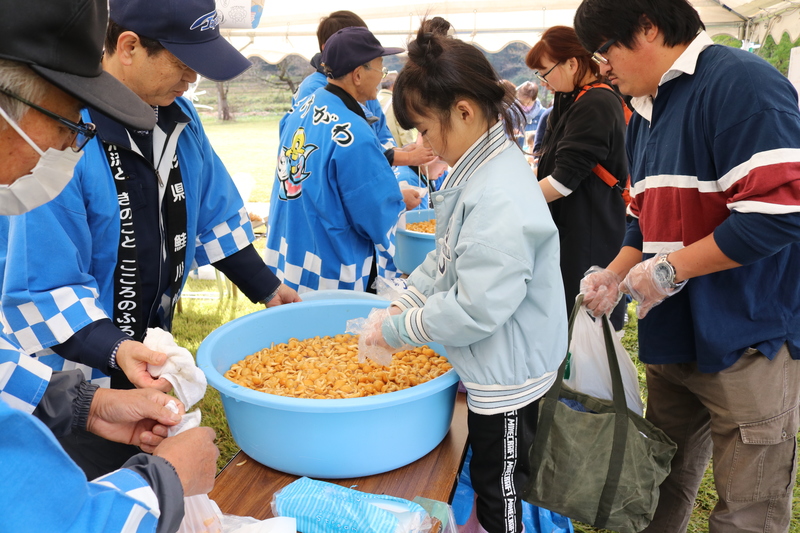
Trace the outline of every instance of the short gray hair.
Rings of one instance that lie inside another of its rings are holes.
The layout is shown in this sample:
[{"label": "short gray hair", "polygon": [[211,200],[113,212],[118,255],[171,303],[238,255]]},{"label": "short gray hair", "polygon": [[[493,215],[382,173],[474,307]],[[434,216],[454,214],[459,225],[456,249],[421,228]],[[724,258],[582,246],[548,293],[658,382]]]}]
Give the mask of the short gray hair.
[{"label": "short gray hair", "polygon": [[[39,102],[46,93],[48,88],[47,82],[39,76],[24,63],[0,58],[0,87],[9,91],[31,102]],[[14,121],[19,122],[30,108],[25,104],[0,92],[0,105]],[[0,130],[4,129],[7,125],[4,120],[0,124]]]}]

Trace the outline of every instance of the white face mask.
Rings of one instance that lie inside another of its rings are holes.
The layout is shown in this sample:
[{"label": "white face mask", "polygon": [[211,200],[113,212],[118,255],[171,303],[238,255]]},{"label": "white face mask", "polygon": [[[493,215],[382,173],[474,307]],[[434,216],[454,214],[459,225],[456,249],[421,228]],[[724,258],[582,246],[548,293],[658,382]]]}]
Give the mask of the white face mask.
[{"label": "white face mask", "polygon": [[30,173],[19,178],[11,184],[0,184],[0,215],[17,215],[25,213],[53,199],[59,195],[71,179],[76,165],[83,155],[83,151],[75,152],[69,147],[61,151],[51,147],[44,153],[17,124],[16,124],[0,106],[0,114],[7,122],[41,157]]}]

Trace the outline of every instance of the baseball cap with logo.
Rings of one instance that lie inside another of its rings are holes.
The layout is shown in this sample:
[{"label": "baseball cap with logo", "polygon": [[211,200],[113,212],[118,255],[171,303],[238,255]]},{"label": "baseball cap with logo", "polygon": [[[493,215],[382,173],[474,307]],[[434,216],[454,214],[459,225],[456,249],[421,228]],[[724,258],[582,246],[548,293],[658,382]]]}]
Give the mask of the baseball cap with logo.
[{"label": "baseball cap with logo", "polygon": [[401,48],[384,48],[374,35],[365,27],[348,27],[338,31],[329,37],[322,52],[322,64],[331,77],[335,79],[343,76],[378,57],[398,54],[406,51]]},{"label": "baseball cap with logo", "polygon": [[151,130],[155,125],[155,117],[152,108],[111,75],[102,70],[101,60],[108,17],[107,0],[0,0],[0,58],[25,63],[40,76],[79,100],[130,127],[142,130]]},{"label": "baseball cap with logo", "polygon": [[252,66],[252,63],[224,38],[220,34],[218,26],[222,21],[222,13],[217,11],[214,0],[110,0],[110,18],[119,25],[140,35],[160,42],[165,48],[193,70],[204,77],[216,81],[226,81],[234,78]]}]

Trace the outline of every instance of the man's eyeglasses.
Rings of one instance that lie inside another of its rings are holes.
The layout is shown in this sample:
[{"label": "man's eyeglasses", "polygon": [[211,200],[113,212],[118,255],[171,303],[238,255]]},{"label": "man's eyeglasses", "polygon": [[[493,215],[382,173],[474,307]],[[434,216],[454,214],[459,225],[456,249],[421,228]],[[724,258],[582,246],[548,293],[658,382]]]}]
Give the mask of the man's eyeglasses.
[{"label": "man's eyeglasses", "polygon": [[0,93],[4,94],[25,104],[52,119],[57,121],[72,131],[76,135],[71,145],[73,152],[80,152],[85,146],[96,134],[96,126],[92,123],[85,123],[81,120],[78,124],[53,112],[39,106],[17,95],[0,87]]},{"label": "man's eyeglasses", "polygon": [[616,43],[616,39],[611,39],[606,42],[600,47],[592,54],[592,59],[596,64],[601,65],[606,65],[610,62],[604,55],[613,44]]},{"label": "man's eyeglasses", "polygon": [[546,72],[542,74],[538,70],[534,71],[534,75],[543,83],[549,83],[546,78],[556,67],[562,63],[563,62],[558,62]]},{"label": "man's eyeglasses", "polygon": [[[382,79],[383,79],[387,76],[389,71],[387,67],[383,67],[380,70],[382,74]],[[371,70],[379,70],[372,67],[368,64],[363,64],[365,65],[361,65],[366,69]]]}]

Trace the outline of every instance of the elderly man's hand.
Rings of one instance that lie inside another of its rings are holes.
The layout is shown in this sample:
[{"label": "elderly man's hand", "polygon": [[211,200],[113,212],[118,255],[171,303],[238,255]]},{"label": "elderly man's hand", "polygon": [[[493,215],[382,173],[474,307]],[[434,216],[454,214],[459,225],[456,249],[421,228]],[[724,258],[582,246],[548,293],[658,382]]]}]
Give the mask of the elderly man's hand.
[{"label": "elderly man's hand", "polygon": [[[127,390],[100,388],[95,392],[90,408],[86,430],[108,440],[141,447],[143,451],[150,453],[162,442],[167,435],[168,426],[172,426],[180,422],[184,409],[183,405],[173,397],[151,388]],[[170,400],[178,403],[179,413],[174,413],[165,407]]]},{"label": "elderly man's hand", "polygon": [[429,181],[434,181],[440,177],[448,168],[448,164],[442,160],[437,156],[433,161],[427,164],[424,169],[427,177]]},{"label": "elderly man's hand", "polygon": [[406,210],[411,210],[419,206],[422,200],[420,194],[417,190],[411,189],[401,189],[401,190],[406,208]]},{"label": "elderly man's hand", "polygon": [[284,304],[297,302],[301,302],[302,300],[296,291],[290,287],[284,284],[281,284],[278,289],[276,295],[265,304],[267,308],[275,307]]},{"label": "elderly man's hand", "polygon": [[216,460],[219,455],[219,451],[214,443],[215,435],[214,430],[208,427],[196,427],[182,432],[166,439],[153,451],[153,455],[161,457],[170,462],[175,469],[181,481],[185,496],[189,496],[208,493],[213,487],[216,470]]},{"label": "elderly man's hand", "polygon": [[401,159],[404,165],[409,166],[419,166],[431,163],[436,160],[436,156],[432,150],[421,143],[419,142],[409,144],[401,148],[395,148],[395,164],[399,164],[397,157],[397,151],[403,152]]},{"label": "elderly man's hand", "polygon": [[123,341],[119,346],[116,357],[117,366],[123,371],[132,384],[139,388],[153,388],[165,392],[172,390],[172,385],[163,378],[154,379],[148,371],[147,366],[149,364],[160,366],[166,362],[167,357],[164,353],[151,350],[142,343],[131,339]]}]

